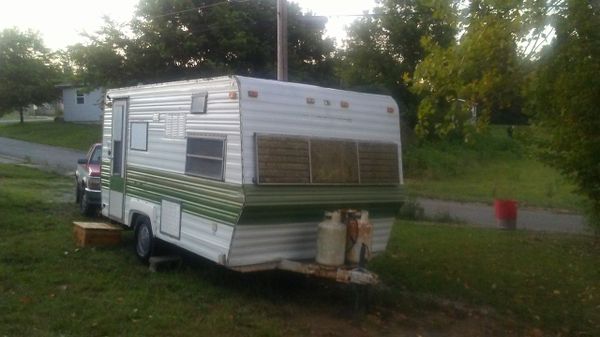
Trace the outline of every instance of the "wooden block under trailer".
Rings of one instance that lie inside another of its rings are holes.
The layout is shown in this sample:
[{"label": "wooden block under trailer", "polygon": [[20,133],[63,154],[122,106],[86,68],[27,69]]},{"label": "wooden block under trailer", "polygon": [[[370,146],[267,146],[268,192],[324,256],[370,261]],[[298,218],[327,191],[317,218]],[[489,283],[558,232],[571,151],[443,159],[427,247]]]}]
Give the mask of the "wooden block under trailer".
[{"label": "wooden block under trailer", "polygon": [[73,223],[74,225],[74,236],[77,247],[100,246],[110,246],[119,244],[121,240],[121,235],[122,229],[120,226],[98,222],[81,222],[77,221]]}]

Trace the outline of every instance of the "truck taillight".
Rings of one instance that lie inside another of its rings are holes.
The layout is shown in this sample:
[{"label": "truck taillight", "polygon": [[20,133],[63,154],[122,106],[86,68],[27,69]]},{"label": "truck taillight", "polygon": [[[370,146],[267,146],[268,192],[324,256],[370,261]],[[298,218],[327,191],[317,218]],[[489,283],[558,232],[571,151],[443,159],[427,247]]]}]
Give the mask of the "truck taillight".
[{"label": "truck taillight", "polygon": [[93,190],[100,190],[101,188],[101,182],[99,177],[90,177],[88,180],[88,189]]}]

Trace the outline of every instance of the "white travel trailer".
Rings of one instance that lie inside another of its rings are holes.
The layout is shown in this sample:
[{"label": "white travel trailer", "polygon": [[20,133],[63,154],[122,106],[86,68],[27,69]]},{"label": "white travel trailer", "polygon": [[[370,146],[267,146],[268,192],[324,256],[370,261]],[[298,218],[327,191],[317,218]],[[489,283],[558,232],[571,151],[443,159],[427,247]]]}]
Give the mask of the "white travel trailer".
[{"label": "white travel trailer", "polygon": [[108,90],[104,117],[101,177],[103,215],[126,226],[135,228],[136,252],[142,258],[149,258],[154,240],[160,239],[230,268],[243,271],[276,268],[283,261],[298,261],[315,259],[317,226],[325,211],[348,208],[368,210],[374,227],[372,251],[376,252],[385,250],[396,212],[403,199],[399,109],[392,97],[331,89],[310,85],[236,76],[223,77],[147,85]]}]

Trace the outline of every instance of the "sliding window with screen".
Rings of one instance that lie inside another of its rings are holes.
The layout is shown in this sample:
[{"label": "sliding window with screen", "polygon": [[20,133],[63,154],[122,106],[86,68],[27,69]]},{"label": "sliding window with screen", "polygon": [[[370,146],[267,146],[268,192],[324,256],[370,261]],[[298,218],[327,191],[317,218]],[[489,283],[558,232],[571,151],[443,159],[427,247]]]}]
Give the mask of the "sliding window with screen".
[{"label": "sliding window with screen", "polygon": [[367,142],[351,140],[257,134],[256,139],[256,156],[257,184],[346,185],[394,185],[399,184],[399,168],[398,145],[394,143]]}]

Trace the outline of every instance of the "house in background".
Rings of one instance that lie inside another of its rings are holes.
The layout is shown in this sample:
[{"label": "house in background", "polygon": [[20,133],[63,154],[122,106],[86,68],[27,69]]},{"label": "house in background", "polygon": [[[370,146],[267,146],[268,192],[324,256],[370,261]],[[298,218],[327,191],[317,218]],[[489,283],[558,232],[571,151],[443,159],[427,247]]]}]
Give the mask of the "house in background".
[{"label": "house in background", "polygon": [[58,88],[62,89],[62,100],[64,121],[71,122],[97,122],[101,121],[103,107],[102,107],[105,90],[102,88],[97,88],[89,92],[85,92],[79,87],[69,84],[58,85]]}]

